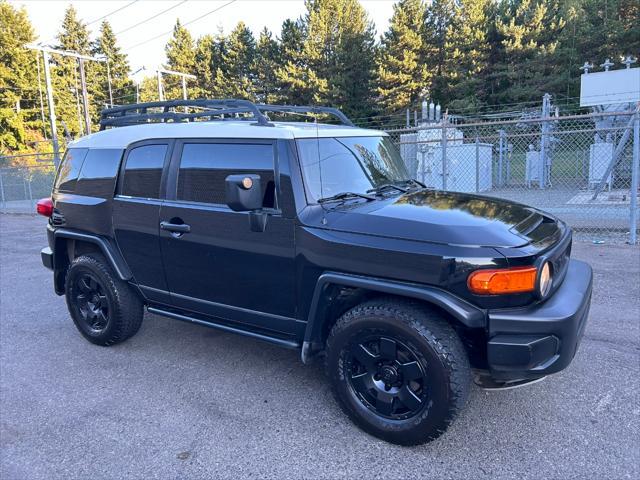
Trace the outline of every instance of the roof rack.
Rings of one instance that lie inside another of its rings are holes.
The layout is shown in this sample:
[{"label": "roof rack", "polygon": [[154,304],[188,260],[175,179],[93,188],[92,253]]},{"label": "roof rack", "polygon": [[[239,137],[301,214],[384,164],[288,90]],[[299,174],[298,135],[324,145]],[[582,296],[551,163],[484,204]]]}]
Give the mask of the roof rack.
[{"label": "roof rack", "polygon": [[339,109],[331,107],[313,106],[276,105],[259,104],[255,106],[262,112],[299,113],[323,113],[332,115],[338,118],[343,125],[351,126],[355,126],[349,118],[342,112]]},{"label": "roof rack", "polygon": [[[198,99],[194,100],[177,100],[150,102],[126,105],[104,109],[100,116],[100,131],[110,127],[118,127],[150,123],[175,122],[189,122],[198,119],[205,119],[209,121],[240,120],[254,121],[261,126],[274,126],[263,112],[296,113],[322,113],[332,115],[338,118],[343,125],[355,126],[339,109],[328,107],[255,104],[251,101],[238,99]],[[250,116],[238,117],[238,114],[250,114]],[[178,111],[178,107],[184,109],[184,111]]]}]

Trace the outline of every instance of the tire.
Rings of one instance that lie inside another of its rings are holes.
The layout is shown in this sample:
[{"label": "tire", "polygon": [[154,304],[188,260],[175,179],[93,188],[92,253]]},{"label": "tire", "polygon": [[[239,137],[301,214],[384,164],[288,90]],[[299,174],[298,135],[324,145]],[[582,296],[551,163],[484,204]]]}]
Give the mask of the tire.
[{"label": "tire", "polygon": [[445,432],[465,404],[470,388],[472,376],[466,352],[457,334],[442,315],[421,304],[396,299],[380,298],[358,305],[339,318],[331,331],[327,341],[326,370],[335,397],[344,412],[354,423],[367,432],[388,442],[403,445],[416,445],[434,440]]},{"label": "tire", "polygon": [[110,346],[124,341],[136,334],[141,326],[143,315],[143,303],[131,286],[117,277],[102,255],[93,254],[83,255],[73,260],[67,272],[65,283],[66,300],[69,312],[79,332],[90,342],[102,346]]}]

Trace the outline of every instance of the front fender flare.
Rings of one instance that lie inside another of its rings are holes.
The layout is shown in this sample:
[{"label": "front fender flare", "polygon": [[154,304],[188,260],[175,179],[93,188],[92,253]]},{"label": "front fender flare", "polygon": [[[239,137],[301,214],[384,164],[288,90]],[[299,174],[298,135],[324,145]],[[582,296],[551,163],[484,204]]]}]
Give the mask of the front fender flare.
[{"label": "front fender flare", "polygon": [[301,356],[304,363],[308,363],[313,353],[313,345],[321,340],[323,324],[326,320],[324,315],[328,305],[327,298],[327,288],[335,285],[348,287],[361,288],[371,291],[421,300],[435,305],[442,309],[468,328],[486,328],[486,312],[464,300],[440,288],[404,282],[332,272],[327,272],[319,277],[314,292],[308,316]]}]

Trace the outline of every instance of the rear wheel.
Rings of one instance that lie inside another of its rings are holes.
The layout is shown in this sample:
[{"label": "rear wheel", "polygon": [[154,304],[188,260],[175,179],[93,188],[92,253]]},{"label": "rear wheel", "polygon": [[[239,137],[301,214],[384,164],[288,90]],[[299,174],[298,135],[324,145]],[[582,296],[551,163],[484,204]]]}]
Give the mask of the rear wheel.
[{"label": "rear wheel", "polygon": [[366,431],[389,442],[406,445],[420,444],[435,439],[444,432],[464,405],[470,388],[471,374],[466,353],[456,333],[441,315],[419,304],[392,299],[380,299],[367,302],[354,308],[341,317],[333,328],[328,339],[326,365],[334,394],[345,413],[358,425]]},{"label": "rear wheel", "polygon": [[139,330],[143,316],[143,304],[130,285],[118,278],[102,256],[98,254],[91,254],[77,257],[70,266],[66,277],[65,288],[67,305],[72,318],[77,328],[86,339],[95,344],[106,346],[117,344],[131,337]]}]

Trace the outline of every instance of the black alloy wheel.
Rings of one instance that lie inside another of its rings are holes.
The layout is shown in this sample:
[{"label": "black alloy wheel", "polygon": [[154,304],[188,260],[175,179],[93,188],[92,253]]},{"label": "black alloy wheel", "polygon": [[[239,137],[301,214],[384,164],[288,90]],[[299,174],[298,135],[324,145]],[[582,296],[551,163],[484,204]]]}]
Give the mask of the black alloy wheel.
[{"label": "black alloy wheel", "polygon": [[104,288],[94,274],[88,273],[84,273],[76,278],[76,293],[75,300],[82,320],[90,331],[95,334],[99,334],[105,330],[109,323],[109,306],[107,297]]},{"label": "black alloy wheel", "polygon": [[428,402],[427,373],[418,360],[416,353],[407,345],[399,340],[386,336],[367,335],[350,346],[347,356],[347,368],[349,385],[352,391],[363,404],[377,414],[386,418],[401,420],[410,418],[418,414]]},{"label": "black alloy wheel", "polygon": [[454,328],[442,313],[426,304],[395,297],[377,297],[364,302],[345,312],[334,324],[327,340],[325,365],[334,396],[342,409],[359,427],[378,438],[401,445],[414,445],[434,440],[445,431],[463,407],[468,396],[471,380],[471,371],[466,351]]},{"label": "black alloy wheel", "polygon": [[96,252],[74,258],[68,269],[65,280],[65,291],[68,309],[79,332],[90,342],[98,345],[109,346],[122,342],[134,335],[140,328],[143,318],[143,306],[142,299],[127,282],[119,278],[104,257]]}]

